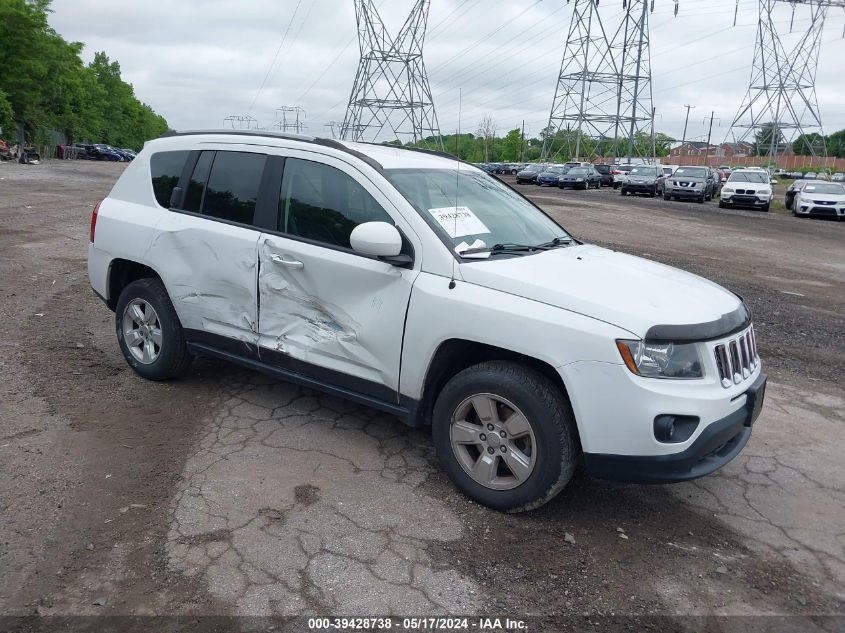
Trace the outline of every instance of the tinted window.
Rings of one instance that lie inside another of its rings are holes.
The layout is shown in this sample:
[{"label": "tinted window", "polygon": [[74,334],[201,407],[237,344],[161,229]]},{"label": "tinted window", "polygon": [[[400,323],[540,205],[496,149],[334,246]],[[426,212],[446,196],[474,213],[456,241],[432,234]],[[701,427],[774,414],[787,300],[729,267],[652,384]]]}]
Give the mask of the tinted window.
[{"label": "tinted window", "polygon": [[266,155],[243,152],[218,151],[213,162],[202,206],[202,215],[245,224],[252,224],[261,181],[266,161]]},{"label": "tinted window", "polygon": [[350,247],[350,234],[358,224],[373,221],[381,221],[394,224],[391,218],[368,192],[348,175],[332,167],[318,163],[296,159],[286,159],[279,208],[278,231],[336,246]]},{"label": "tinted window", "polygon": [[169,208],[172,191],[177,185],[189,151],[171,151],[153,154],[150,159],[150,170],[153,189],[156,200],[162,207]]},{"label": "tinted window", "polygon": [[205,151],[201,153],[195,166],[190,180],[188,186],[183,205],[183,209],[199,213],[201,206],[206,183],[214,155],[214,151]]}]

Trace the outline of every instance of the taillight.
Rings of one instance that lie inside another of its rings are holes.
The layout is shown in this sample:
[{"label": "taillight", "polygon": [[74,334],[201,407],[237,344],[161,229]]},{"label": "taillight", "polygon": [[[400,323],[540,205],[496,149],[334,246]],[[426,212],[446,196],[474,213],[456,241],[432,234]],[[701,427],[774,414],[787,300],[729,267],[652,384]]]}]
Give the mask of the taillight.
[{"label": "taillight", "polygon": [[94,206],[91,218],[90,225],[90,242],[93,243],[95,239],[96,224],[97,220],[98,214],[99,209],[103,201],[99,201]]}]

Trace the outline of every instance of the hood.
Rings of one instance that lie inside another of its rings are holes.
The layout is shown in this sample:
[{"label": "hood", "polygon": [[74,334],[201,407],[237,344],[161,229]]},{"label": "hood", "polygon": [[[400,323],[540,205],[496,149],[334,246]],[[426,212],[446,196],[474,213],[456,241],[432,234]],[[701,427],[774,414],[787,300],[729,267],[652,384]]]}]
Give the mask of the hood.
[{"label": "hood", "polygon": [[680,175],[674,175],[670,178],[674,181],[679,182],[703,182],[707,179],[703,177]]},{"label": "hood", "polygon": [[737,296],[709,280],[656,262],[591,245],[580,245],[554,249],[537,254],[503,259],[492,259],[461,265],[461,274],[466,282],[502,291],[582,314],[623,328],[642,338],[650,328],[656,325],[689,325],[715,321],[738,308],[742,302]]},{"label": "hood", "polygon": [[829,194],[809,192],[803,190],[799,193],[799,197],[804,200],[810,200],[820,202],[826,202],[834,204],[840,204],[845,203],[845,195],[841,194]]}]

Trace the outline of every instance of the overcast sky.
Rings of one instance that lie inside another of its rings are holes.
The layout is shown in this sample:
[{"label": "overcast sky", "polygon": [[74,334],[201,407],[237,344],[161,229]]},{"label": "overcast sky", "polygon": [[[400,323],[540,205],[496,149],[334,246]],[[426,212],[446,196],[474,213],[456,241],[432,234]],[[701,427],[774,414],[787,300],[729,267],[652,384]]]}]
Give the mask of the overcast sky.
[{"label": "overcast sky", "polygon": [[[275,107],[294,104],[306,109],[309,134],[327,135],[326,122],[342,121],[359,60],[353,0],[252,0],[248,3],[217,0],[118,2],[111,0],[54,0],[51,25],[68,40],[84,42],[86,62],[100,49],[120,63],[124,79],[134,85],[136,95],[164,116],[175,129],[222,127],[225,116],[250,114],[270,129],[274,123]],[[482,116],[490,114],[501,133],[525,123],[527,135],[536,135],[547,123],[573,5],[560,0],[432,0],[424,53],[442,133],[454,132],[458,124],[458,89],[463,91],[462,130],[475,131]],[[657,130],[681,138],[686,104],[692,104],[687,139],[706,139],[709,114],[715,110],[713,141],[723,141],[748,85],[754,46],[758,5],[756,0],[739,0],[737,27],[732,26],[736,0],[681,0],[677,18],[671,0],[657,0],[650,18],[652,75]],[[827,133],[845,128],[843,11],[831,11],[825,28],[816,84],[821,115]],[[382,18],[390,31],[397,32],[414,1],[410,0],[380,0]],[[619,21],[622,0],[602,0],[599,10],[607,26]],[[792,47],[809,22],[800,6],[795,15],[795,32],[785,43]],[[777,15],[788,26],[790,9],[784,2]]]}]

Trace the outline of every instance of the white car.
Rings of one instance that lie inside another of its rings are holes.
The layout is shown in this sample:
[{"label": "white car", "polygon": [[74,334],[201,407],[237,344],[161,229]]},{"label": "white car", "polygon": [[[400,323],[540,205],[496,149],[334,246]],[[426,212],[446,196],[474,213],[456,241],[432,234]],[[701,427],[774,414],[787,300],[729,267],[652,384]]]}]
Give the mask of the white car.
[{"label": "white car", "polygon": [[841,220],[845,219],[845,186],[839,183],[820,181],[808,181],[799,191],[793,204],[793,215],[800,216],[834,217]]},{"label": "white car", "polygon": [[719,208],[725,208],[739,206],[758,208],[764,211],[769,211],[771,202],[773,198],[773,191],[772,186],[777,181],[772,181],[767,171],[759,168],[744,168],[734,170],[723,186],[720,195]]},{"label": "white car", "polygon": [[708,474],[732,460],[745,446],[761,408],[766,384],[748,308],[738,296],[709,281],[677,269],[578,241],[526,198],[479,169],[443,154],[394,147],[241,131],[175,133],[147,143],[92,214],[88,267],[91,286],[115,314],[117,339],[128,364],[142,377],[159,381],[183,374],[196,354],[222,359],[389,412],[411,426],[430,425],[439,459],[456,486],[476,501],[502,511],[528,510],[547,502],[566,485],[579,463],[596,476],[626,481],[661,483],[687,480]]}]

